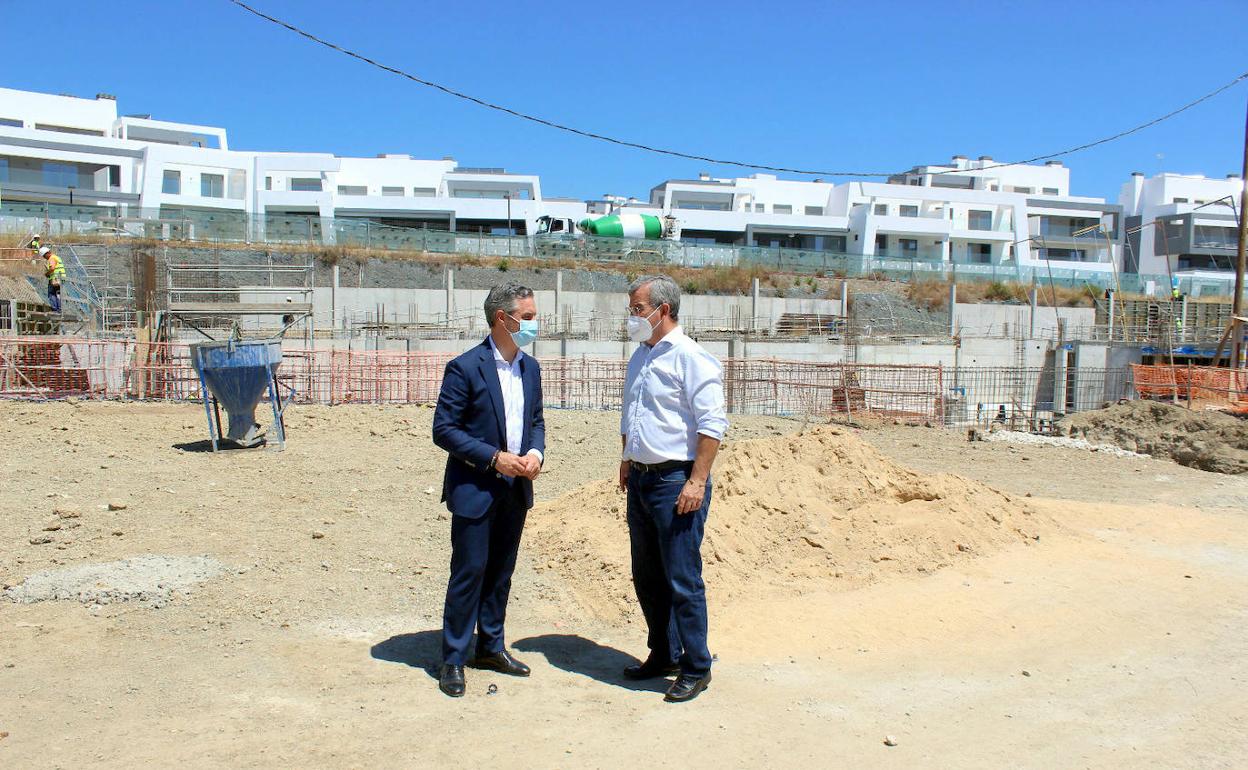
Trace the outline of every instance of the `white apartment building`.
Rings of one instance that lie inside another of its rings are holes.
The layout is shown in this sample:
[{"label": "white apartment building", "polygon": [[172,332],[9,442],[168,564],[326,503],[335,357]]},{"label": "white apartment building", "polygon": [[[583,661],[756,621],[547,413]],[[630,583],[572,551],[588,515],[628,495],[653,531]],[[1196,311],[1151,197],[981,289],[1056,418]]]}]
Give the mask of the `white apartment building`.
[{"label": "white apartment building", "polygon": [[1126,237],[1124,245],[1124,265],[1126,270],[1145,273],[1189,275],[1199,277],[1219,277],[1234,269],[1238,239],[1237,209],[1244,182],[1237,174],[1228,174],[1225,179],[1211,179],[1201,175],[1159,174],[1150,178],[1136,172],[1122,188],[1119,200],[1125,211]]},{"label": "white apartment building", "polygon": [[308,228],[307,237],[332,241],[332,232],[321,232],[322,221],[359,221],[487,234],[527,233],[540,215],[583,216],[587,207],[580,201],[544,200],[537,175],[509,174],[502,170],[461,168],[453,159],[418,160],[406,155],[385,154],[375,158],[341,158],[328,154],[236,151],[229,149],[226,129],[153,120],[148,116],[118,116],[115,98],[102,94],[91,100],[0,88],[0,214],[15,216],[42,211],[44,203],[109,208],[121,218],[215,223],[214,232],[221,232],[223,222],[236,218],[241,232],[247,215],[263,214],[256,220],[275,227]]},{"label": "white apartment building", "polygon": [[[1118,203],[1070,194],[1070,170],[1055,160],[1039,166],[999,166],[992,158],[956,156],[947,164],[918,166],[879,182],[792,181],[765,174],[734,178],[669,179],[651,189],[647,200],[612,197],[591,201],[544,197],[539,176],[459,166],[454,159],[426,160],[388,153],[374,158],[346,158],[325,154],[230,150],[225,128],[168,122],[141,115],[118,115],[116,99],[101,93],[92,100],[0,88],[0,217],[42,216],[48,204],[110,211],[127,227],[150,229],[154,221],[170,235],[195,238],[194,228],[209,225],[216,237],[293,237],[329,243],[356,227],[411,228],[485,234],[532,234],[541,215],[575,219],[619,209],[676,216],[684,243],[771,248],[1018,269],[1057,268],[1095,274],[1115,271],[1165,275],[1168,252],[1173,270],[1223,271],[1236,242],[1230,210],[1216,202],[1238,192],[1242,182],[1165,174],[1147,180],[1137,175],[1124,187]],[[1154,221],[1164,223],[1167,239],[1156,239]]]},{"label": "white apartment building", "polygon": [[650,201],[624,203],[632,211],[674,215],[681,223],[681,240],[696,243],[795,248],[895,259],[909,259],[1017,267],[1056,266],[1094,271],[1112,271],[1122,249],[1121,206],[1099,199],[1069,195],[1069,170],[1056,161],[1042,166],[996,166],[992,159],[956,156],[949,165],[917,167],[882,182],[785,181],[765,173],[727,180],[703,175],[698,180],[669,180],[651,189]]}]

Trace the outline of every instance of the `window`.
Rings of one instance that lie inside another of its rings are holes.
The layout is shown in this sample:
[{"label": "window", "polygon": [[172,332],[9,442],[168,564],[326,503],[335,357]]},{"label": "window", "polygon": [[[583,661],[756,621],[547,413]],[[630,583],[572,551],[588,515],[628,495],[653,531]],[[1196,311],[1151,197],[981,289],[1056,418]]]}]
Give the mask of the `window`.
[{"label": "window", "polygon": [[1173,203],[1189,203],[1188,199],[1185,197],[1177,197],[1173,199]]},{"label": "window", "polygon": [[1060,248],[1042,248],[1038,250],[1038,258],[1042,260],[1067,261],[1073,261],[1080,262],[1085,261],[1085,251],[1080,249]]},{"label": "window", "polygon": [[844,252],[846,249],[846,237],[842,235],[835,235],[831,236],[825,235],[817,237],[816,249],[821,251]]},{"label": "window", "polygon": [[289,190],[297,192],[322,192],[322,183],[320,178],[315,177],[313,178],[289,178]]},{"label": "window", "polygon": [[18,127],[20,128],[24,126],[23,121],[17,119],[5,118],[0,118],[0,126]]},{"label": "window", "polygon": [[367,186],[339,185],[337,189],[338,194],[344,196],[363,196],[367,195]]},{"label": "window", "polygon": [[992,211],[972,210],[968,212],[968,229],[973,230],[992,230]]},{"label": "window", "polygon": [[8,182],[9,178],[8,175],[9,163],[7,158],[0,157],[0,182]]},{"label": "window", "polygon": [[205,173],[200,175],[202,197],[221,198],[225,198],[224,181],[224,176],[220,174],[209,174]]},{"label": "window", "polygon": [[994,184],[989,187],[990,191],[999,191],[999,185]]},{"label": "window", "polygon": [[900,205],[900,216],[904,217],[915,218],[919,217],[918,210],[918,205]]},{"label": "window", "polygon": [[162,193],[176,195],[181,193],[181,176],[180,171],[174,170],[164,170],[162,182]]},{"label": "window", "polygon": [[899,240],[899,248],[903,253],[914,254],[918,252],[918,241],[915,239],[907,239],[903,238]]},{"label": "window", "polygon": [[766,208],[766,204],[762,203],[755,203],[754,206],[754,211],[757,213],[765,213]]},{"label": "window", "polygon": [[78,171],[76,165],[46,161],[43,164],[43,185],[53,187],[69,187],[78,185]]},{"label": "window", "polygon": [[792,214],[792,206],[785,204],[775,204],[773,207],[773,214]]},{"label": "window", "polygon": [[917,178],[912,178],[908,180],[908,185],[913,186],[920,186],[921,180]]},{"label": "window", "polygon": [[1031,194],[1034,190],[1030,187],[1020,187],[1016,186],[1011,188],[1011,192],[1018,193]]},{"label": "window", "polygon": [[805,215],[812,216],[822,216],[824,212],[824,207],[820,206],[805,206],[804,211]]},{"label": "window", "polygon": [[888,204],[874,204],[874,215],[887,216],[888,214]]},{"label": "window", "polygon": [[887,235],[881,234],[876,235],[875,243],[876,253],[882,253],[887,251],[888,241]]},{"label": "window", "polygon": [[265,191],[272,191],[272,176],[265,176]]},{"label": "window", "polygon": [[1051,195],[1055,196],[1060,194],[1058,188],[1046,188],[1048,187],[1042,189],[1042,193],[1045,195]]},{"label": "window", "polygon": [[987,243],[968,243],[967,248],[968,259],[972,262],[985,264],[991,262],[991,244]]},{"label": "window", "polygon": [[436,197],[436,188],[413,187],[413,197]]},{"label": "window", "polygon": [[382,196],[403,197],[405,191],[403,187],[399,186],[382,186]]}]

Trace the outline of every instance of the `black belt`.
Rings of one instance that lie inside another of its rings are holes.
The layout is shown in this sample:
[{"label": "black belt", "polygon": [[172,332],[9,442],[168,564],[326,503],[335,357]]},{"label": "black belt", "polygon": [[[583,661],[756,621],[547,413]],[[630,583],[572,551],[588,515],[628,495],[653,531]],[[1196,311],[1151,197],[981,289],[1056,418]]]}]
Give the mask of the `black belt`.
[{"label": "black belt", "polygon": [[647,464],[634,461],[630,461],[630,467],[643,473],[652,472],[662,472],[670,470],[692,466],[692,461],[671,460],[653,464]]}]

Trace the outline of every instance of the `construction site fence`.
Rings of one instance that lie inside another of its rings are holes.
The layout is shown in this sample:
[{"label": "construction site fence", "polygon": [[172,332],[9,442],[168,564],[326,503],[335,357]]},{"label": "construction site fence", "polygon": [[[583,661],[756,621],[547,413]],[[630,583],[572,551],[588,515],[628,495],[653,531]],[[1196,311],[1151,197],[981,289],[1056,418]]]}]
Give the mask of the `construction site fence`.
[{"label": "construction site fence", "polygon": [[[443,254],[490,260],[531,259],[559,262],[623,262],[656,266],[737,268],[855,278],[874,278],[913,281],[1012,282],[1047,287],[1111,289],[1151,296],[1168,295],[1171,285],[1170,276],[1114,272],[1108,263],[1070,263],[1069,267],[951,261],[928,255],[866,255],[804,249],[576,236],[515,235],[524,220],[516,219],[513,226],[481,228],[476,232],[442,230],[446,223],[433,222],[424,226],[398,226],[365,218],[320,216],[313,214],[269,214],[166,208],[160,210],[14,202],[5,201],[0,212],[0,232],[21,235],[39,232],[53,238],[153,239],[166,241],[301,246],[315,251],[342,247],[381,252],[404,251]],[[1181,292],[1190,296],[1229,296],[1234,288],[1232,278],[1185,277],[1180,280]]]},{"label": "construction site fence", "polygon": [[1248,415],[1248,370],[1186,365],[1132,365],[1132,374],[1139,397],[1205,408],[1217,408]]},{"label": "construction site fence", "polygon": [[[756,358],[726,358],[723,362],[726,407],[730,413],[772,415],[823,421],[835,415],[869,415],[937,425],[985,424],[1005,418],[1021,427],[1032,426],[1057,413],[1095,409],[1133,394],[1130,369],[1070,369],[867,364]],[[187,344],[53,337],[0,337],[0,399],[120,399],[198,401],[203,397]],[[287,349],[277,374],[283,397],[304,404],[434,404],[451,353]],[[584,357],[541,357],[544,404],[553,408],[612,410],[621,409],[626,360]]]}]

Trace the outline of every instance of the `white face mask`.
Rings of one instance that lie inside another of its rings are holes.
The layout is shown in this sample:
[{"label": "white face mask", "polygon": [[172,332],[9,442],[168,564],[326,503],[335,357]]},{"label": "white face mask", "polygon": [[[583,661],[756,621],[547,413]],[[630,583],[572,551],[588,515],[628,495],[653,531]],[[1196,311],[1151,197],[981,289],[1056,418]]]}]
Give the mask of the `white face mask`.
[{"label": "white face mask", "polygon": [[633,341],[639,343],[645,343],[653,334],[653,328],[648,319],[660,310],[656,308],[652,313],[646,316],[629,316],[626,321],[626,326],[628,337]]}]

